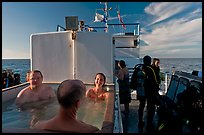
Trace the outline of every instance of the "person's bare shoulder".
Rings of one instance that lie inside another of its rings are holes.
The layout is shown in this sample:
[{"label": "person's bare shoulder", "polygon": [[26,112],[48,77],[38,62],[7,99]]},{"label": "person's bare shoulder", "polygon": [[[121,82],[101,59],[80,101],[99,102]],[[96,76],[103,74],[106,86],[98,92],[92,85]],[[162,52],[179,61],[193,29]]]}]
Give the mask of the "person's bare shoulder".
[{"label": "person's bare shoulder", "polygon": [[91,88],[87,90],[86,93],[86,97],[88,97],[93,93],[93,89]]},{"label": "person's bare shoulder", "polygon": [[18,93],[17,98],[21,97],[25,94],[28,89],[29,91],[29,86],[23,89]]},{"label": "person's bare shoulder", "polygon": [[94,127],[96,126],[89,125],[89,126],[88,130],[89,129],[88,133],[94,133],[100,130],[98,129],[100,128]]},{"label": "person's bare shoulder", "polygon": [[94,126],[81,121],[83,124],[82,129],[81,127],[82,132],[87,133],[94,133],[100,130],[99,128]]},{"label": "person's bare shoulder", "polygon": [[48,96],[51,97],[56,97],[56,95],[54,89],[48,85],[44,84],[43,87],[43,89],[45,89],[46,94],[50,95]]},{"label": "person's bare shoulder", "polygon": [[45,129],[45,126],[47,122],[45,121],[38,121],[35,125],[30,128],[37,129]]},{"label": "person's bare shoulder", "polygon": [[105,94],[106,99],[109,98],[110,94],[111,93],[106,91],[104,94]]},{"label": "person's bare shoulder", "polygon": [[95,133],[112,133],[114,125],[114,123],[109,121],[103,121],[102,127],[101,130],[100,130]]}]

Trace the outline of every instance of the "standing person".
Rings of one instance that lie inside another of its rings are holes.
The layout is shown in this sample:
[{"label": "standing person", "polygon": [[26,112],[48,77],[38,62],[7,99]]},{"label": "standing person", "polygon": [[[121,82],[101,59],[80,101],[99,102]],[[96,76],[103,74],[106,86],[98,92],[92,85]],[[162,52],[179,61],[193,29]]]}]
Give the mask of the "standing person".
[{"label": "standing person", "polygon": [[40,100],[45,100],[50,99],[54,97],[56,97],[54,90],[49,86],[43,83],[42,84],[43,78],[43,77],[42,73],[38,70],[33,70],[35,71],[31,71],[29,75],[29,80],[28,80],[30,84],[29,85],[29,86],[20,91],[18,94],[15,103],[16,101],[16,105],[20,106],[26,103],[39,101]]},{"label": "standing person", "polygon": [[133,73],[131,80],[131,85],[130,85],[132,89],[136,89],[137,91],[137,98],[139,101],[138,118],[139,116],[138,127],[140,132],[142,132],[144,124],[143,118],[144,108],[147,100],[147,126],[146,126],[148,131],[152,129],[153,125],[152,124],[154,116],[155,110],[155,105],[156,99],[158,95],[158,90],[157,88],[158,84],[154,70],[151,66],[151,57],[147,55],[143,57],[143,64],[136,65],[136,67]]},{"label": "standing person", "polygon": [[6,72],[2,72],[2,89],[6,88],[7,80],[7,73]]},{"label": "standing person", "polygon": [[8,71],[8,77],[7,75],[8,80],[7,84],[7,88],[13,86],[14,85],[14,81],[15,81],[14,75],[12,71]]},{"label": "standing person", "polygon": [[[136,90],[137,94],[137,100],[139,100],[138,118],[138,126],[139,132],[142,132],[143,130],[144,124],[145,124],[143,120],[143,115],[146,102],[145,88],[144,87],[146,79],[146,73],[144,71],[144,64],[138,64],[134,67],[134,71],[132,75],[130,85],[131,89]],[[147,61],[143,62],[146,63],[146,62]]]},{"label": "standing person", "polygon": [[153,70],[154,68],[155,73],[158,83],[158,89],[159,91],[159,86],[161,82],[160,73],[160,66],[159,68],[160,60],[157,58],[153,58],[152,65]]},{"label": "standing person", "polygon": [[144,84],[146,99],[147,97],[147,123],[146,127],[147,131],[152,131],[154,127],[153,124],[153,120],[155,112],[155,107],[158,95],[159,95],[158,92],[158,87],[157,89],[158,83],[154,70],[151,66],[151,57],[147,55],[146,56],[145,55],[143,59],[144,65],[144,71],[146,74],[146,79]]},{"label": "standing person", "polygon": [[94,83],[95,87],[88,90],[87,89],[86,96],[87,97],[93,99],[97,101],[98,100],[105,100],[108,95],[107,94],[106,90],[104,90],[104,86],[106,81],[106,78],[104,74],[102,73],[98,73],[95,75],[95,79]]},{"label": "standing person", "polygon": [[119,85],[119,92],[120,104],[124,104],[125,110],[125,114],[128,114],[129,112],[129,104],[131,101],[131,93],[129,85],[129,71],[127,67],[126,66],[125,61],[121,60],[118,63],[118,67],[120,68],[117,74],[116,73],[116,77],[119,79],[117,81]]},{"label": "standing person", "polygon": [[86,88],[83,82],[79,80],[64,80],[59,86],[57,90],[57,98],[60,105],[59,111],[58,112],[52,119],[44,121],[40,121],[36,123],[33,127],[35,129],[39,129],[65,132],[84,133],[92,133],[100,130],[96,127],[85,123],[79,120],[77,120],[77,112],[84,96],[86,91]]}]

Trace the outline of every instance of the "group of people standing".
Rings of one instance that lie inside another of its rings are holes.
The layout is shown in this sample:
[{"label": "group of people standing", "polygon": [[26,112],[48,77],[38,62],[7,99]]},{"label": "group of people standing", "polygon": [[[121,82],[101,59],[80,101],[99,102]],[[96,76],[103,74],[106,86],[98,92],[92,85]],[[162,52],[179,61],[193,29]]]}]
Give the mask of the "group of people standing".
[{"label": "group of people standing", "polygon": [[153,124],[153,120],[155,112],[155,107],[159,93],[158,94],[159,89],[160,79],[159,74],[160,70],[158,65],[159,61],[158,59],[154,59],[153,62],[152,66],[151,63],[151,57],[149,56],[145,56],[143,59],[143,65],[144,63],[143,70],[144,71],[146,78],[145,76],[144,87],[144,96],[142,96],[138,95],[137,97],[140,103],[139,102],[138,117],[139,117],[138,126],[139,130],[142,131],[145,124],[145,123],[143,120],[143,116],[144,108],[147,101],[147,110],[146,108],[147,114],[147,122],[146,127],[147,131],[152,131],[154,127]]},{"label": "group of people standing", "polygon": [[7,70],[3,70],[2,73],[2,89],[6,88],[20,84],[21,84],[20,78],[20,74],[19,73],[15,73],[14,75],[13,71],[12,71],[8,69]]},{"label": "group of people standing", "polygon": [[120,103],[125,105],[125,114],[129,114],[129,104],[131,101],[131,89],[136,90],[137,92],[137,100],[139,100],[138,119],[138,126],[139,132],[142,132],[145,124],[144,119],[144,109],[147,102],[147,117],[146,130],[148,131],[152,131],[154,126],[153,125],[153,120],[155,112],[155,105],[156,105],[159,93],[158,94],[159,89],[159,85],[161,81],[160,76],[160,69],[159,65],[160,61],[158,58],[153,58],[153,62],[151,57],[147,55],[143,57],[142,71],[144,74],[144,91],[142,95],[137,91],[137,87],[133,87],[137,84],[137,74],[136,70],[134,71],[130,82],[129,79],[129,72],[127,67],[126,66],[125,61],[121,60],[118,63],[118,67],[120,68],[117,74],[116,75],[118,78],[117,83],[118,81],[119,87],[119,91]]}]

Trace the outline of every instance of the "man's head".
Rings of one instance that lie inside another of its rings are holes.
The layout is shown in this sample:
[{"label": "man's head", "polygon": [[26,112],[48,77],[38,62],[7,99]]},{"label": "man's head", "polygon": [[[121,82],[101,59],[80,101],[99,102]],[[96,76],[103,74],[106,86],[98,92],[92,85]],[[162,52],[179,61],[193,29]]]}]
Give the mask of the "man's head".
[{"label": "man's head", "polygon": [[143,61],[144,65],[151,65],[151,57],[147,55],[145,57],[144,55]]},{"label": "man's head", "polygon": [[82,99],[85,94],[86,90],[86,88],[83,82],[79,80],[66,80],[62,82],[59,86],[57,92],[57,98],[60,105],[64,108],[70,107],[74,105],[81,99]]},{"label": "man's head", "polygon": [[29,74],[29,80],[28,80],[30,84],[31,88],[31,89],[36,87],[37,86],[41,85],[43,80],[43,76],[41,72],[38,70],[33,70],[35,71],[31,71]]}]

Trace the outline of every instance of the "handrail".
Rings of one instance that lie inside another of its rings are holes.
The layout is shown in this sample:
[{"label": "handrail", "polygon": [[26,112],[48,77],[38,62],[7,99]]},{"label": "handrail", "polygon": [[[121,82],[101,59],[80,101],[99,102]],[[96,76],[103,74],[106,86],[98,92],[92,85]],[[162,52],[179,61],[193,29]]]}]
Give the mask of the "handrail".
[{"label": "handrail", "polygon": [[61,31],[60,30],[61,27],[65,32],[66,30],[67,29],[59,25],[57,25],[57,31]]},{"label": "handrail", "polygon": [[109,25],[139,25],[141,23],[130,23],[118,24],[110,24],[112,23],[108,24]]}]

